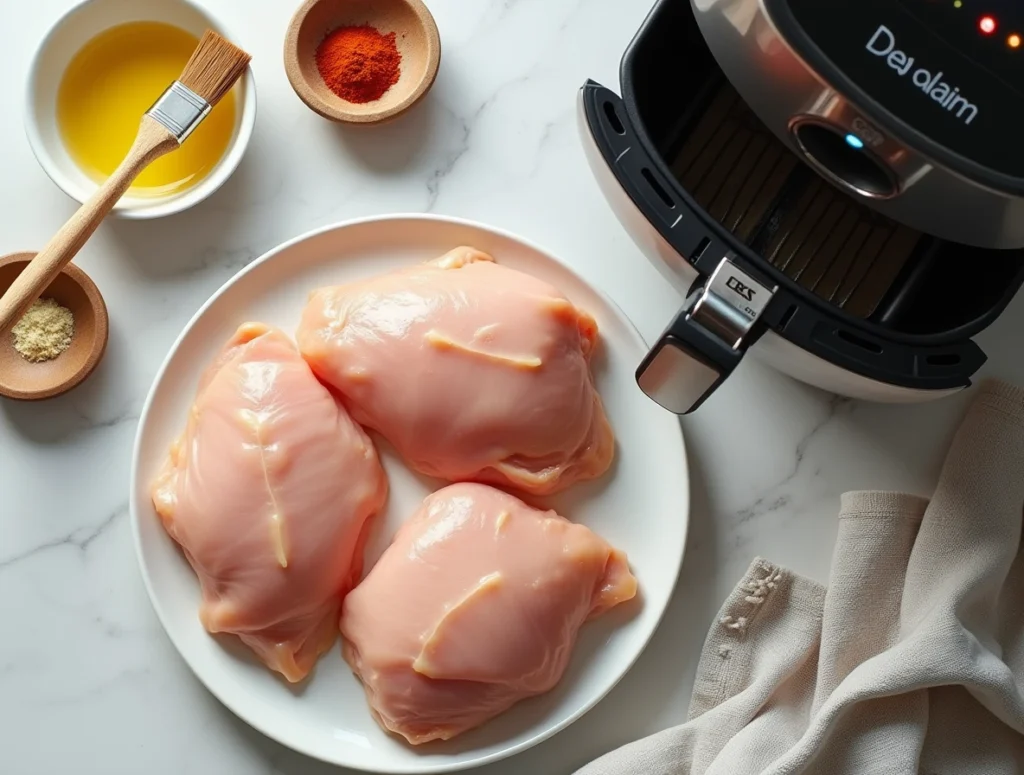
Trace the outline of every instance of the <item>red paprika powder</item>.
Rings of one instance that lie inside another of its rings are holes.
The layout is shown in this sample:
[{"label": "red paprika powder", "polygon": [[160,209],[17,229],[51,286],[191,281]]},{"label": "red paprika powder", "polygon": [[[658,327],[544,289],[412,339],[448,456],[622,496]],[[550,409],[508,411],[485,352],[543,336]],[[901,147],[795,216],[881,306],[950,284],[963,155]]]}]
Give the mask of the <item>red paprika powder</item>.
[{"label": "red paprika powder", "polygon": [[369,25],[339,27],[328,34],[318,47],[316,54],[317,67],[326,85],[336,96],[353,103],[364,103],[379,100],[400,77],[401,55],[396,46],[396,34],[392,32],[385,35]]}]

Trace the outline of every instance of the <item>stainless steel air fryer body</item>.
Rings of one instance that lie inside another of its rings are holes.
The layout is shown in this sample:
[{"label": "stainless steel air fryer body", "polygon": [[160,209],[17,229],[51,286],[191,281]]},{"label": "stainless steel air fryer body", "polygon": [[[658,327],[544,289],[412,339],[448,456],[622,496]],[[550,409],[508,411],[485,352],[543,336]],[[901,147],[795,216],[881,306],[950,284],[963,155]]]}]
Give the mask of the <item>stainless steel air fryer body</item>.
[{"label": "stainless steel air fryer body", "polygon": [[[1003,43],[1004,33],[991,41],[977,29],[978,13],[928,0],[692,0],[693,13],[708,46],[727,78],[768,128],[834,184],[901,223],[948,240],[985,247],[1014,248],[1024,246],[1024,161],[1018,126],[1024,114],[1024,55]],[[849,134],[863,148],[853,149],[844,140]],[[971,58],[977,48],[987,57],[983,63]],[[1022,13],[1008,10],[1003,25]]]},{"label": "stainless steel air fryer body", "polygon": [[[1024,145],[1017,142],[1024,60],[972,44],[950,5],[919,0],[659,0],[622,59],[621,96],[591,81],[579,93],[578,115],[584,149],[600,187],[631,236],[680,293],[683,306],[637,371],[638,384],[650,397],[677,414],[693,411],[722,383],[748,351],[802,381],[842,394],[870,400],[904,402],[934,399],[962,390],[986,359],[973,337],[996,319],[1024,282]],[[1003,0],[1005,19],[1024,16],[1013,0]],[[948,45],[959,40],[970,58]]]}]

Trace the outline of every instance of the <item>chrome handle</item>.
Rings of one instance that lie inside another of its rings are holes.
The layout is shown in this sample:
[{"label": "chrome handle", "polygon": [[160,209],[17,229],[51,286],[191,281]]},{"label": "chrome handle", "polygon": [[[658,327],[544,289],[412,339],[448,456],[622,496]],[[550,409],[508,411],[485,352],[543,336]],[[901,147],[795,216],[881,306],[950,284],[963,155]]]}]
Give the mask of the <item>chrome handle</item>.
[{"label": "chrome handle", "polygon": [[637,383],[647,395],[665,408],[677,414],[686,414],[695,410],[721,383],[732,371],[745,353],[750,333],[777,289],[769,288],[740,268],[728,257],[723,257],[706,283],[691,295],[683,309],[638,370]]}]

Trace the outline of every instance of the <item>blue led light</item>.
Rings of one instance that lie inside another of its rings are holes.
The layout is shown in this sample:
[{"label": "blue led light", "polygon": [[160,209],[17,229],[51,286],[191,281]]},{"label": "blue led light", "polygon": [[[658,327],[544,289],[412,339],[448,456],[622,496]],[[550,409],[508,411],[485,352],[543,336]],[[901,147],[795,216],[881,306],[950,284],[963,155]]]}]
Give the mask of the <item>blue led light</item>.
[{"label": "blue led light", "polygon": [[851,147],[857,150],[863,149],[864,143],[860,138],[855,135],[851,134],[846,134],[845,139],[846,143]]}]

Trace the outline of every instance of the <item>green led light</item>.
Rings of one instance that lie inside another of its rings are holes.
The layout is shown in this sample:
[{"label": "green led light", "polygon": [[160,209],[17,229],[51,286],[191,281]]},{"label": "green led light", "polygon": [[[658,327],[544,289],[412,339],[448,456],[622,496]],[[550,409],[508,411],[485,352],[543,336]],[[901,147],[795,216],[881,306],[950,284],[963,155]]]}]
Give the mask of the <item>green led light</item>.
[{"label": "green led light", "polygon": [[955,0],[953,4],[955,8],[960,8],[964,5],[963,4],[962,0]]}]

